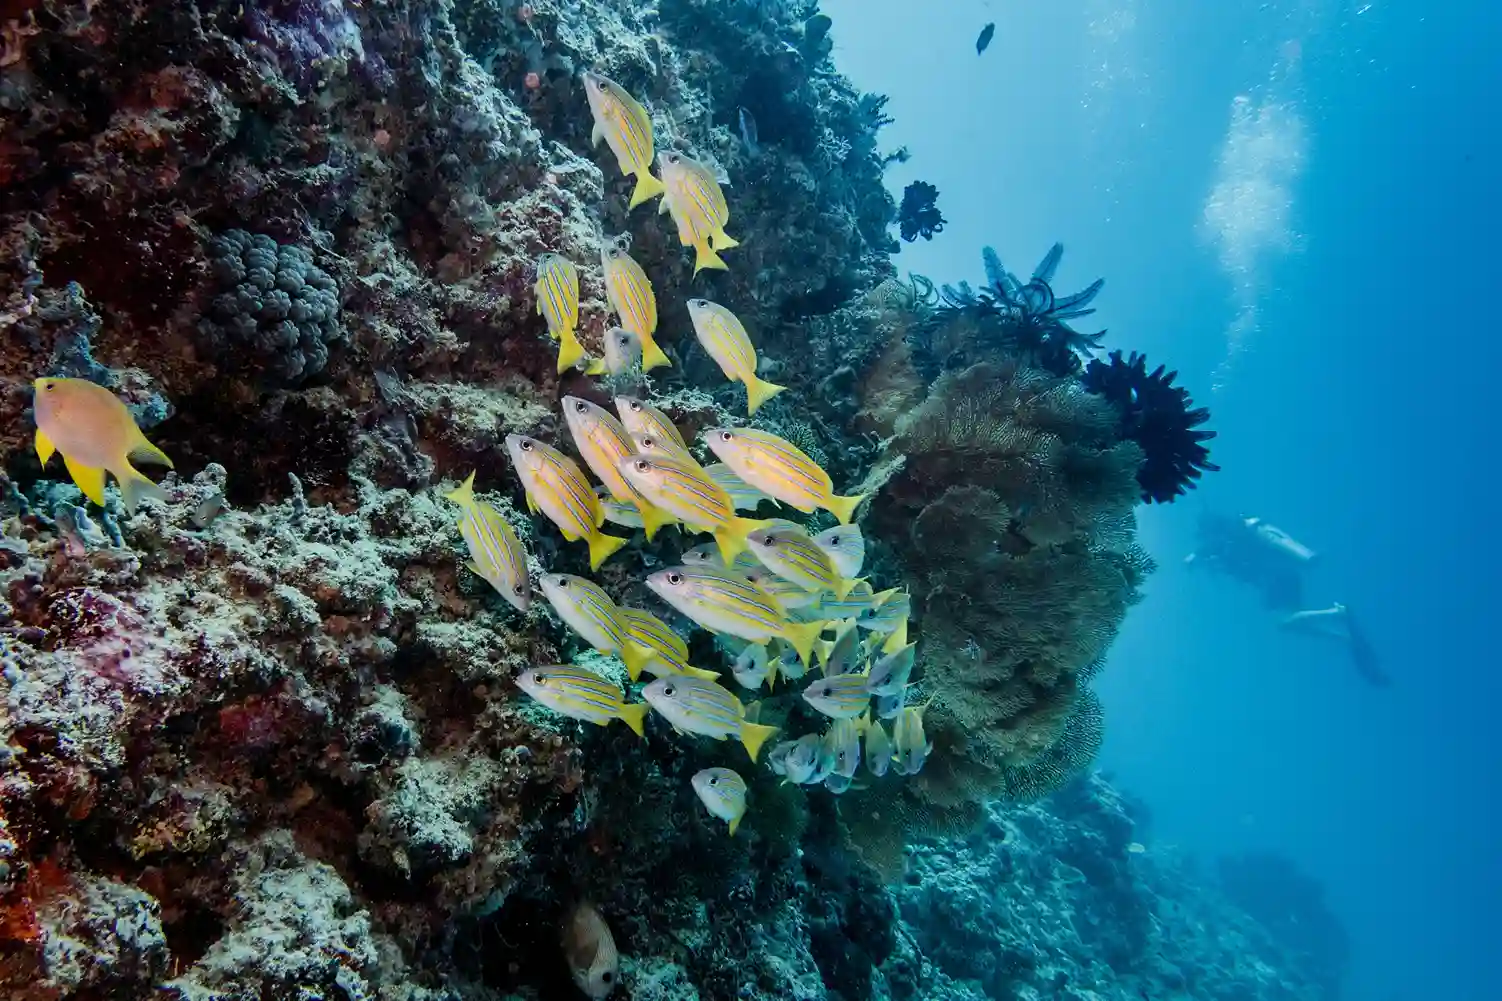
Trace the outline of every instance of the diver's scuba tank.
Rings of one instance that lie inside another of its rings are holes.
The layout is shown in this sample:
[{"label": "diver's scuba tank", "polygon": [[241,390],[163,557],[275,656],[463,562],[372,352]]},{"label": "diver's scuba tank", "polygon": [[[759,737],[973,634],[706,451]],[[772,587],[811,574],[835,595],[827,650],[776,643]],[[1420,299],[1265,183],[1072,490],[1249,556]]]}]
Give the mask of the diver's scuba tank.
[{"label": "diver's scuba tank", "polygon": [[1308,563],[1317,559],[1317,553],[1291,537],[1285,532],[1255,516],[1242,519],[1247,527],[1253,531],[1259,540],[1301,563]]}]

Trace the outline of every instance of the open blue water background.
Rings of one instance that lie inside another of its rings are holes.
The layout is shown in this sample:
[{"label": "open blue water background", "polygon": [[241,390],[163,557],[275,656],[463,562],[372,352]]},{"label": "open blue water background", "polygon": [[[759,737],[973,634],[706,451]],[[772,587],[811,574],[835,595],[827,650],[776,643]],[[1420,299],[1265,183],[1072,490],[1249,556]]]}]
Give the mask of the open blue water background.
[{"label": "open blue water background", "polygon": [[[940,280],[983,279],[978,249],[989,242],[1013,271],[1026,272],[1056,238],[1067,247],[1057,286],[1066,293],[1105,275],[1100,314],[1109,342],[1169,362],[1214,414],[1216,474],[1192,499],[1143,513],[1143,539],[1163,566],[1123,631],[1100,683],[1110,721],[1102,764],[1154,808],[1152,839],[1208,857],[1249,848],[1281,850],[1321,879],[1354,944],[1345,996],[1352,1001],[1496,1001],[1502,997],[1502,814],[1501,543],[1498,538],[1499,334],[1495,320],[1502,167],[1502,14],[1494,3],[1324,0],[945,0],[827,0],[840,66],[863,87],[891,95],[888,143],[909,145],[914,158],[891,173],[894,192],[916,177],[936,183],[949,226],[934,242],[905,248],[899,263]],[[1360,683],[1342,653],[1281,632],[1251,592],[1183,566],[1202,507],[1264,516],[1322,553],[1308,591],[1311,602],[1345,601],[1365,622],[1396,685],[1377,691]],[[978,58],[972,42],[986,20],[998,23],[992,47]]]}]

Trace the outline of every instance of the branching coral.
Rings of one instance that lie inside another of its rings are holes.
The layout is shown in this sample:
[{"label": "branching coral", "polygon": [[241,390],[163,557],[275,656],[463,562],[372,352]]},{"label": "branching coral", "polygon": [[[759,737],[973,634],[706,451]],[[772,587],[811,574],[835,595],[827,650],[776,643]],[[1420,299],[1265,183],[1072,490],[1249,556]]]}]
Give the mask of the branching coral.
[{"label": "branching coral", "polygon": [[913,243],[919,236],[930,241],[934,235],[942,231],[946,221],[936,205],[936,199],[939,193],[935,186],[922,181],[915,181],[906,186],[898,213],[898,219],[902,240]]},{"label": "branching coral", "polygon": [[1210,418],[1207,408],[1193,408],[1188,390],[1173,385],[1177,372],[1166,373],[1162,364],[1148,374],[1145,356],[1134,352],[1124,361],[1119,350],[1109,354],[1109,361],[1091,360],[1081,380],[1086,389],[1107,399],[1118,412],[1120,437],[1137,442],[1146,457],[1137,474],[1144,502],[1169,503],[1193,487],[1205,471],[1217,471],[1219,466],[1209,461],[1209,450],[1203,443],[1216,437],[1216,432],[1198,428]]}]

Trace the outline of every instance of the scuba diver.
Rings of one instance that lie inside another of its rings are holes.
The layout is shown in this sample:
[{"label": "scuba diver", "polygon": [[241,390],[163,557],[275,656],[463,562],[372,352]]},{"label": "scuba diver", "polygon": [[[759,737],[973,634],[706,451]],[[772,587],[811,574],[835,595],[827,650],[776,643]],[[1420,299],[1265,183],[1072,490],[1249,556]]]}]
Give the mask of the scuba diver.
[{"label": "scuba diver", "polygon": [[1325,608],[1305,608],[1303,600],[1304,573],[1318,558],[1316,553],[1279,528],[1255,517],[1231,517],[1207,512],[1201,519],[1198,550],[1184,559],[1188,565],[1206,566],[1258,589],[1268,608],[1286,613],[1280,625],[1287,630],[1344,643],[1361,678],[1374,687],[1387,687],[1392,681],[1379,666],[1374,648],[1346,605],[1337,603]]}]

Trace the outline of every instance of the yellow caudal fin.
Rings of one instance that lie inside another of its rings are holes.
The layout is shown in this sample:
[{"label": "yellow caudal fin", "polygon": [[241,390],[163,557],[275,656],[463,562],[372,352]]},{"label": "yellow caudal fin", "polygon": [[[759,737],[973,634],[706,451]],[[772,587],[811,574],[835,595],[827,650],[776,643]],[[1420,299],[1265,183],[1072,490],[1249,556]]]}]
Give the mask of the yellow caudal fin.
[{"label": "yellow caudal fin", "polygon": [[892,654],[901,650],[908,645],[908,621],[904,616],[896,630],[888,636],[881,648],[883,654]]},{"label": "yellow caudal fin", "polygon": [[739,812],[729,819],[728,834],[733,837],[737,830],[739,824],[744,815],[744,808]]},{"label": "yellow caudal fin", "polygon": [[444,494],[445,498],[453,501],[466,509],[472,506],[475,501],[473,488],[476,472],[471,472],[468,477],[459,487],[452,491]]},{"label": "yellow caudal fin", "polygon": [[748,406],[748,415],[754,415],[760,407],[770,398],[783,391],[785,387],[760,379],[753,374],[747,376],[744,380],[747,392]]},{"label": "yellow caudal fin", "polygon": [[38,428],[35,434],[35,447],[42,466],[45,467],[50,458],[56,451],[56,447],[42,430]]},{"label": "yellow caudal fin", "polygon": [[861,580],[857,579],[847,579],[841,578],[836,581],[833,589],[836,596],[837,600],[842,601],[848,596],[851,590]]},{"label": "yellow caudal fin", "polygon": [[637,509],[641,516],[646,537],[649,541],[653,540],[658,530],[667,525],[673,524],[676,519],[660,509],[646,502],[638,502]]},{"label": "yellow caudal fin", "polygon": [[626,539],[605,534],[596,531],[588,539],[591,570],[598,570],[600,565],[626,543]]},{"label": "yellow caudal fin", "polygon": [[642,366],[643,374],[657,367],[671,367],[671,361],[658,345],[651,334],[638,334],[641,341],[642,351]]},{"label": "yellow caudal fin", "polygon": [[584,357],[585,352],[574,331],[566,329],[561,332],[557,367],[557,373],[561,374],[575,366]]},{"label": "yellow caudal fin", "polygon": [[695,246],[696,253],[695,274],[704,269],[728,270],[728,267],[707,242]]},{"label": "yellow caudal fin", "polygon": [[586,375],[597,376],[605,374],[607,370],[602,359],[591,359],[585,370]]},{"label": "yellow caudal fin", "polygon": [[878,609],[887,600],[900,592],[900,588],[892,588],[880,592],[876,592],[873,596],[872,609]]},{"label": "yellow caudal fin", "polygon": [[802,624],[791,622],[784,624],[781,637],[793,647],[805,667],[812,667],[811,656],[813,645],[827,627],[827,621]]},{"label": "yellow caudal fin", "polygon": [[752,761],[755,762],[765,741],[777,733],[779,728],[749,722],[743,720],[740,725],[739,736]]},{"label": "yellow caudal fin", "polygon": [[174,465],[171,459],[160,449],[137,431],[137,440],[128,454],[128,458],[134,462],[143,463],[149,463],[164,466],[168,469],[175,469]]},{"label": "yellow caudal fin", "polygon": [[76,463],[65,455],[64,462],[72,480],[90,501],[101,507],[105,504],[105,470],[101,468],[92,468]]},{"label": "yellow caudal fin", "polygon": [[624,643],[620,655],[626,666],[629,677],[634,682],[638,680],[646,667],[654,658],[655,654],[651,651],[633,642]]},{"label": "yellow caudal fin", "polygon": [[645,737],[644,720],[649,705],[644,702],[622,704],[619,711],[619,718],[635,733],[640,737]]},{"label": "yellow caudal fin", "polygon": [[653,198],[665,194],[665,186],[647,170],[644,169],[636,175],[636,184],[629,203],[628,208],[633,208]]},{"label": "yellow caudal fin", "polygon": [[747,543],[746,537],[749,533],[767,525],[768,521],[742,518],[737,516],[729,519],[712,530],[725,566],[730,567],[734,565],[735,558],[746,549]]},{"label": "yellow caudal fin", "polygon": [[826,668],[828,663],[829,658],[832,653],[835,643],[831,641],[825,641],[820,639],[815,641],[814,648],[818,658],[821,669]]},{"label": "yellow caudal fin", "polygon": [[115,473],[127,512],[134,514],[141,501],[148,498],[163,501],[167,499],[167,492],[127,463],[123,468]]},{"label": "yellow caudal fin", "polygon": [[710,239],[711,245],[716,251],[728,249],[732,249],[740,245],[738,241],[728,235],[722,228],[712,233]]},{"label": "yellow caudal fin", "polygon": [[719,677],[718,673],[713,671],[697,668],[689,665],[684,672],[684,675],[708,681],[718,681]]},{"label": "yellow caudal fin", "polygon": [[848,525],[860,503],[864,500],[866,495],[840,496],[832,495],[827,503],[822,506],[834,514],[842,525]]}]

